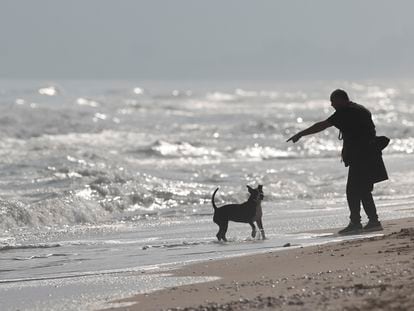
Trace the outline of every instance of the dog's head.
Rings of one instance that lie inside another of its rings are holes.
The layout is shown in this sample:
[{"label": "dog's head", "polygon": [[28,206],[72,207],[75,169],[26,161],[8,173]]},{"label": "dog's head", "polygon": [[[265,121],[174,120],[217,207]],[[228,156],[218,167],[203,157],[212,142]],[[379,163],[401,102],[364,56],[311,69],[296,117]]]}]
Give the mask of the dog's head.
[{"label": "dog's head", "polygon": [[264,199],[263,186],[259,184],[257,188],[253,188],[247,185],[248,190],[250,194],[250,197],[254,200],[258,201],[262,201]]}]

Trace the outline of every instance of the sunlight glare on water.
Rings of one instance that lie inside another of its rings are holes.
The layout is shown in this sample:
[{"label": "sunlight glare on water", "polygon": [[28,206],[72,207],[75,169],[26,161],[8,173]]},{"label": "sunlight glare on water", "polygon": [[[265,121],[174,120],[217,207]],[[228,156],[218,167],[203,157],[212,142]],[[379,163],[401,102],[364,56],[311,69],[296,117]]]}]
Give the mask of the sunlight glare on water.
[{"label": "sunlight glare on water", "polygon": [[[309,231],[345,226],[348,220],[345,186],[347,170],[340,161],[341,144],[337,130],[331,129],[293,144],[285,142],[291,135],[317,121],[326,119],[333,112],[328,96],[338,83],[223,85],[181,85],[117,82],[65,82],[46,84],[36,82],[8,83],[1,88],[0,175],[0,250],[2,257],[0,276],[0,300],[13,309],[25,308],[29,310],[54,309],[61,303],[59,310],[76,310],[76,306],[101,302],[112,297],[187,282],[204,281],[190,278],[186,280],[146,275],[147,271],[165,269],[184,263],[279,250],[287,243],[296,246],[333,241],[333,236],[317,236]],[[412,216],[414,173],[414,116],[412,87],[407,81],[399,83],[341,83],[355,101],[368,107],[373,114],[378,135],[388,135],[392,141],[383,154],[391,180],[376,185],[374,191],[381,220]],[[218,243],[215,236],[219,227],[212,222],[211,194],[219,187],[215,200],[217,205],[244,202],[248,197],[246,185],[255,186],[262,183],[264,191],[263,219],[267,240],[251,237],[250,226],[231,222],[228,233],[229,243]],[[117,286],[120,291],[105,285],[108,281]],[[23,294],[26,300],[15,299]],[[53,289],[54,296],[46,296]]]}]

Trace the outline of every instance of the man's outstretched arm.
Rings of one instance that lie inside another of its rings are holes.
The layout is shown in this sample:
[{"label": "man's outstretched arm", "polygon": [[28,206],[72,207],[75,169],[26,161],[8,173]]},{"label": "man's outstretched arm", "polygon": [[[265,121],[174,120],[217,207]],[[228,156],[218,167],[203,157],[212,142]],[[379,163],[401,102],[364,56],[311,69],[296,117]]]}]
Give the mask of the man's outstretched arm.
[{"label": "man's outstretched arm", "polygon": [[322,131],[331,126],[333,125],[327,120],[323,120],[325,121],[321,121],[314,124],[308,128],[296,134],[287,140],[287,142],[291,141],[295,143],[296,142],[303,136],[314,134]]}]

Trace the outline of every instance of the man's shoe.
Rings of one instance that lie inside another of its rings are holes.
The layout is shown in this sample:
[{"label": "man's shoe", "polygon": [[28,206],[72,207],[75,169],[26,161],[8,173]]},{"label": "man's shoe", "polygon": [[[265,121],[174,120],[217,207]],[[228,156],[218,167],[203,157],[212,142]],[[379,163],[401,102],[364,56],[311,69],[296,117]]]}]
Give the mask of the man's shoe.
[{"label": "man's shoe", "polygon": [[364,231],[382,231],[383,229],[382,225],[381,225],[380,221],[370,221],[363,227]]},{"label": "man's shoe", "polygon": [[361,230],[362,232],[362,227],[361,223],[354,223],[350,222],[348,226],[345,228],[339,231],[338,234],[355,234],[360,232]]}]

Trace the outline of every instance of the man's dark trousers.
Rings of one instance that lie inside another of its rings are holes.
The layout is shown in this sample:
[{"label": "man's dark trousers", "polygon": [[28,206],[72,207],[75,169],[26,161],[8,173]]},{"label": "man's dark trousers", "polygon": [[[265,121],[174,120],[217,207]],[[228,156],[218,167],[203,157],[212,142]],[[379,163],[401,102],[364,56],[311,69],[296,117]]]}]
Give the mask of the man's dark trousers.
[{"label": "man's dark trousers", "polygon": [[346,189],[347,198],[348,204],[350,211],[350,219],[352,223],[357,224],[361,222],[360,210],[361,206],[361,202],[369,220],[374,222],[378,221],[378,217],[375,204],[372,196],[373,184],[370,180],[368,174],[366,174],[366,168],[362,165],[350,165],[349,167],[347,184]]}]

